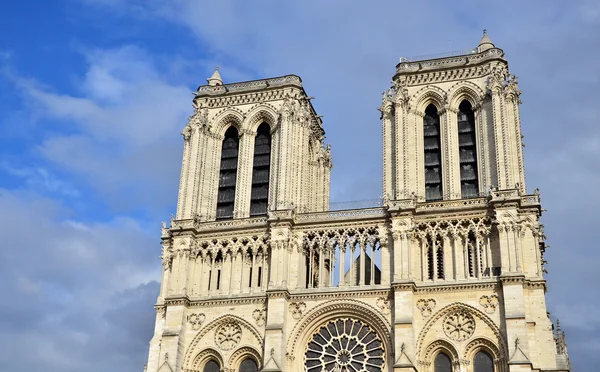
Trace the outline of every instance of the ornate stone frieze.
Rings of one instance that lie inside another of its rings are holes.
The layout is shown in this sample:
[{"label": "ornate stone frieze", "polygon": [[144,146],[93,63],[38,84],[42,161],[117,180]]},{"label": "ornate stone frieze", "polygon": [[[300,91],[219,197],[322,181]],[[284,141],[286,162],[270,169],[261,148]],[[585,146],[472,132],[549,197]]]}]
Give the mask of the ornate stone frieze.
[{"label": "ornate stone frieze", "polygon": [[416,304],[416,306],[420,311],[422,316],[425,318],[429,317],[432,313],[436,305],[436,301],[433,299],[419,299]]},{"label": "ornate stone frieze", "polygon": [[446,335],[451,339],[457,341],[463,341],[467,339],[472,336],[475,330],[475,325],[476,325],[474,317],[468,312],[464,310],[459,310],[449,314],[444,318],[443,323],[443,328]]},{"label": "ornate stone frieze", "polygon": [[225,351],[230,350],[237,346],[240,343],[242,335],[242,329],[239,324],[233,321],[227,321],[220,325],[215,332],[215,343],[220,349]]},{"label": "ornate stone frieze", "polygon": [[484,308],[485,312],[489,314],[494,313],[499,304],[498,297],[497,295],[493,294],[489,296],[485,295],[481,296],[479,301],[480,305]]},{"label": "ornate stone frieze", "polygon": [[204,313],[192,313],[187,316],[187,320],[190,325],[191,325],[192,329],[196,331],[199,330],[203,322],[205,321],[206,317]]},{"label": "ornate stone frieze", "polygon": [[439,236],[455,236],[466,237],[470,232],[480,236],[486,236],[490,233],[491,221],[488,217],[480,217],[478,218],[462,218],[449,220],[447,219],[435,221],[419,221],[417,222],[414,230],[415,234],[421,238]]}]

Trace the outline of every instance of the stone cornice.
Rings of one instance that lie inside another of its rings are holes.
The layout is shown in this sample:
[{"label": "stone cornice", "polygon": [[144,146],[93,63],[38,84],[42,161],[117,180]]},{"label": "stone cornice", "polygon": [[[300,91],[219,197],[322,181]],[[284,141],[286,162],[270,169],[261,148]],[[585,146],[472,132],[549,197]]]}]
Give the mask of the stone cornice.
[{"label": "stone cornice", "polygon": [[250,217],[252,218],[234,219],[203,222],[193,219],[173,220],[170,229],[171,233],[181,233],[187,231],[199,234],[208,233],[213,234],[216,232],[221,232],[233,230],[239,231],[240,229],[244,230],[248,229],[265,228],[267,227],[267,217]]},{"label": "stone cornice", "polygon": [[267,89],[278,88],[289,86],[295,87],[303,89],[301,77],[294,75],[285,75],[285,76],[234,83],[215,86],[205,85],[198,87],[196,94],[196,97],[213,96],[229,94],[236,94],[255,91],[263,91]]},{"label": "stone cornice", "polygon": [[[506,63],[503,50],[497,48],[493,48],[481,53],[417,61],[403,62],[399,63],[396,67],[396,73],[393,78],[395,80],[405,75],[408,85],[414,85],[444,81],[449,81],[485,75],[490,72],[483,68],[477,68],[491,61],[498,61]],[[447,73],[429,74],[427,73],[439,72],[443,70],[453,70]]]},{"label": "stone cornice", "polygon": [[172,306],[183,305],[187,307],[201,307],[224,306],[234,305],[257,304],[265,304],[267,297],[265,292],[255,294],[233,295],[221,295],[210,297],[206,299],[194,298],[188,298],[187,296],[179,297],[166,297],[163,302],[155,305],[155,308],[160,309],[166,306]]},{"label": "stone cornice", "polygon": [[304,289],[300,290],[275,289],[253,294],[231,295],[218,295],[207,298],[190,298],[186,296],[178,296],[168,297],[155,305],[156,311],[163,311],[166,306],[202,307],[259,304],[265,304],[268,298],[285,298],[288,302],[307,301],[317,301],[338,299],[383,297],[388,298],[392,291],[411,291],[416,294],[448,292],[459,292],[485,290],[499,291],[501,285],[508,283],[512,284],[521,283],[527,288],[539,288],[546,289],[546,281],[542,279],[527,279],[522,275],[501,276],[499,280],[491,279],[483,281],[472,281],[460,283],[439,283],[398,282],[392,283],[390,287],[384,286],[358,287],[336,287],[308,290]]},{"label": "stone cornice", "polygon": [[449,219],[477,217],[483,216],[493,209],[517,208],[521,211],[541,214],[541,207],[538,194],[526,195],[520,195],[517,190],[501,190],[492,192],[491,196],[466,199],[445,200],[430,202],[417,202],[411,199],[392,201],[387,202],[389,206],[383,207],[302,213],[298,213],[294,210],[279,210],[269,212],[269,217],[257,217],[201,222],[199,218],[191,219],[173,220],[170,228],[163,228],[163,238],[167,238],[185,235],[199,235],[224,236],[241,230],[245,234],[262,231],[268,227],[281,226],[287,226],[301,230],[309,228],[325,229],[343,227],[350,227],[354,225],[379,224],[388,222],[389,218],[403,216],[421,219]]},{"label": "stone cornice", "polygon": [[329,211],[306,213],[298,214],[296,218],[298,224],[306,224],[322,222],[328,225],[337,222],[341,222],[365,220],[379,220],[388,216],[386,208],[382,207],[378,207],[376,208],[370,208],[346,210],[334,211]]},{"label": "stone cornice", "polygon": [[389,287],[379,286],[374,286],[370,288],[351,288],[337,287],[316,289],[311,291],[307,290],[290,291],[289,300],[292,301],[306,301],[317,300],[340,299],[358,298],[383,297],[388,298],[391,292]]},{"label": "stone cornice", "polygon": [[498,281],[493,279],[483,281],[472,281],[461,283],[434,283],[415,283],[415,293],[426,293],[449,292],[458,292],[480,290],[498,290],[500,285]]}]

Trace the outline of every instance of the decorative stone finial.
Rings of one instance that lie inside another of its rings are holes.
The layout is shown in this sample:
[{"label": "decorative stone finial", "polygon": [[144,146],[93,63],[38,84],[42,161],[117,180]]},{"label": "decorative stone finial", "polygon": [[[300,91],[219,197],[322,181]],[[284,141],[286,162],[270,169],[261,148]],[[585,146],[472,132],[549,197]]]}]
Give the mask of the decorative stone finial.
[{"label": "decorative stone finial", "polygon": [[207,80],[209,85],[212,86],[216,86],[223,85],[223,81],[220,75],[218,66],[216,66],[215,71],[212,76],[208,79]]},{"label": "decorative stone finial", "polygon": [[483,30],[483,35],[477,48],[479,53],[495,47],[488,35],[486,29]]}]

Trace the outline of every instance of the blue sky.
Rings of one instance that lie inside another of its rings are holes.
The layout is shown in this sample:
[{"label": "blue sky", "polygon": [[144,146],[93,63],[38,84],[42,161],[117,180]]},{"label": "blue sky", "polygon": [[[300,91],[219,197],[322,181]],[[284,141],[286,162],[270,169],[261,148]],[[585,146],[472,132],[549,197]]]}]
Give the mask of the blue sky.
[{"label": "blue sky", "polygon": [[377,108],[400,56],[431,54],[475,47],[485,27],[496,46],[503,48],[523,91],[522,119],[528,189],[540,188],[546,213],[543,218],[549,243],[548,303],[553,319],[560,318],[567,334],[574,370],[591,371],[600,363],[599,270],[600,255],[595,237],[598,219],[600,172],[600,129],[598,125],[600,37],[600,6],[597,1],[523,1],[484,2],[317,1],[71,0],[39,1],[4,1],[0,6],[0,231],[4,240],[0,252],[0,288],[5,300],[0,309],[0,371],[142,371],[152,330],[160,270],[159,226],[175,209],[182,143],[180,132],[191,112],[191,94],[219,65],[226,83],[292,73],[300,75],[324,123],[333,154],[332,197],[334,201],[373,199],[381,195],[381,132]]}]

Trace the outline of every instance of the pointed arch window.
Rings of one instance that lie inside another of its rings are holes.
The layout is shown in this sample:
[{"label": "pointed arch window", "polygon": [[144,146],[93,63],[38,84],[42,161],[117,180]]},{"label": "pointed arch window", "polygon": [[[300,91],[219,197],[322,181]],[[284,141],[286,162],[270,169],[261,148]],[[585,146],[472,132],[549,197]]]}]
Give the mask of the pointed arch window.
[{"label": "pointed arch window", "polygon": [[480,351],[475,355],[473,364],[474,366],[474,372],[494,372],[494,363],[493,359],[490,354],[485,351]]},{"label": "pointed arch window", "polygon": [[424,153],[425,175],[425,194],[427,201],[439,200],[443,197],[442,182],[441,159],[440,120],[437,108],[432,103],[425,109],[424,124]]},{"label": "pointed arch window", "polygon": [[251,216],[267,215],[269,190],[270,170],[271,140],[270,128],[267,123],[263,123],[258,127],[255,141],[252,180],[250,211]]},{"label": "pointed arch window", "polygon": [[450,358],[446,353],[442,352],[439,352],[435,358],[434,363],[434,372],[452,372],[452,363]]},{"label": "pointed arch window", "polygon": [[478,174],[476,143],[475,121],[474,114],[471,103],[465,99],[459,106],[458,121],[459,143],[460,176],[461,190],[461,198],[477,197],[479,195]]},{"label": "pointed arch window", "polygon": [[246,358],[241,364],[239,370],[239,372],[258,372],[258,366],[256,362],[252,359],[250,358]]},{"label": "pointed arch window", "polygon": [[224,139],[223,139],[221,156],[216,215],[216,219],[232,219],[233,217],[238,163],[239,141],[238,131],[233,125],[226,130]]},{"label": "pointed arch window", "polygon": [[434,238],[430,237],[429,236],[426,241],[427,269],[427,279],[432,280],[434,279],[434,277],[441,280],[445,279],[444,268],[444,259],[443,244],[443,240],[439,236]]},{"label": "pointed arch window", "polygon": [[218,363],[216,361],[212,360],[209,360],[205,365],[203,369],[203,372],[218,372],[220,371],[220,367]]}]

